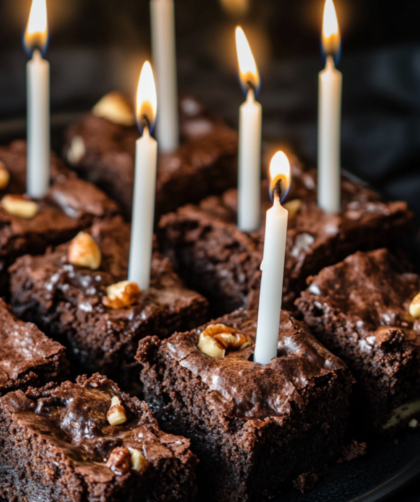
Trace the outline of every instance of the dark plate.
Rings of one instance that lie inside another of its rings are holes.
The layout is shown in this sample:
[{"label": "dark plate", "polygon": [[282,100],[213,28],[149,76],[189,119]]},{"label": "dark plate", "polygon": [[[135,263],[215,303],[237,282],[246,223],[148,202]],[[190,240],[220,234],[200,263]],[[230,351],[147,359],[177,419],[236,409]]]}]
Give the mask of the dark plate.
[{"label": "dark plate", "polygon": [[[397,436],[397,440],[373,438],[368,441],[368,451],[365,457],[351,462],[336,464],[328,469],[313,491],[303,494],[291,489],[272,501],[275,502],[375,502],[385,500],[415,478],[420,475],[420,430],[403,432]],[[81,114],[66,114],[53,116],[51,121],[52,127],[52,147],[59,154],[62,150],[62,135],[65,127]],[[24,119],[0,123],[0,144],[5,144],[17,138],[24,138],[26,125]]]},{"label": "dark plate", "polygon": [[373,438],[368,441],[368,451],[366,456],[355,461],[334,465],[324,474],[314,490],[303,495],[293,490],[284,493],[277,501],[286,502],[374,502],[384,500],[408,483],[420,474],[420,431],[407,431],[399,434],[396,440]]}]

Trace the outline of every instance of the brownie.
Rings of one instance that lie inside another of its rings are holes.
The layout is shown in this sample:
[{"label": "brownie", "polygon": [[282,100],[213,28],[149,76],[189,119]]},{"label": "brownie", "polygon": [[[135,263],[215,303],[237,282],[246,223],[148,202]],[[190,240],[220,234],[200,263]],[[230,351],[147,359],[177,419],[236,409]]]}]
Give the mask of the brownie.
[{"label": "brownie", "polygon": [[[161,218],[157,232],[162,251],[171,258],[176,270],[189,286],[209,298],[212,315],[222,315],[240,307],[257,308],[261,275],[260,266],[263,254],[266,210],[273,205],[269,199],[267,181],[262,182],[262,221],[260,230],[248,233],[240,231],[236,226],[237,190],[229,190],[220,197],[213,196],[204,200],[198,205],[187,205]],[[316,205],[316,170],[306,170],[294,164],[292,188],[285,205],[289,210],[283,298],[285,308],[293,309],[293,301],[305,287],[306,277],[320,271],[323,267],[336,263],[353,252],[381,247],[399,236],[410,226],[412,215],[405,202],[382,202],[374,192],[360,183],[343,176],[342,185],[343,210],[337,215],[326,214]]]},{"label": "brownie", "polygon": [[68,349],[69,358],[79,372],[91,373],[99,370],[125,387],[132,382],[138,382],[135,357],[138,341],[145,336],[154,335],[164,338],[179,330],[190,329],[207,320],[208,302],[200,295],[187,289],[173,271],[170,261],[157,252],[153,254],[151,288],[143,293],[134,305],[121,308],[108,308],[102,301],[107,297],[106,287],[127,279],[130,238],[130,226],[124,222],[120,216],[110,221],[97,222],[86,232],[93,237],[102,254],[102,261],[99,271],[71,264],[68,257],[70,242],[40,256],[34,257],[27,255],[19,259],[11,268],[11,295],[13,308],[18,317],[35,323],[51,337],[63,343]]},{"label": "brownie", "polygon": [[49,339],[33,324],[23,322],[15,318],[4,301],[0,299],[0,396],[12,391],[21,390],[26,390],[28,386],[37,387],[42,386],[52,381],[61,380],[68,375],[68,363],[65,356],[65,348],[58,343]]},{"label": "brownie", "polygon": [[[253,362],[253,356],[257,317],[255,312],[239,310],[202,327],[183,333],[176,333],[164,342],[155,337],[148,337],[140,342],[137,357],[143,368],[141,375],[147,401],[163,429],[190,438],[193,452],[201,459],[198,473],[201,499],[211,498],[220,501],[260,501],[273,496],[303,473],[314,473],[339,452],[346,429],[352,378],[344,363],[325,349],[311,334],[307,327],[287,312],[282,310],[278,347],[278,356],[265,366]],[[197,348],[205,334],[232,337],[239,349],[226,349],[225,357],[210,357]]]},{"label": "brownie", "polygon": [[[79,377],[76,383],[66,382],[58,386],[51,384],[41,389],[30,389],[25,393],[19,390],[8,394],[0,400],[0,432],[2,440],[0,451],[0,495],[8,500],[25,501],[47,501],[102,502],[121,501],[132,502],[140,500],[157,502],[181,501],[186,502],[194,500],[196,490],[195,475],[196,457],[190,452],[188,439],[161,432],[146,403],[121,392],[117,385],[103,376],[96,374],[91,378]],[[126,421],[112,426],[108,420],[111,404],[119,400],[119,409],[123,408]]]},{"label": "brownie", "polygon": [[[60,244],[69,240],[76,235],[79,231],[92,225],[94,219],[105,219],[116,215],[119,211],[117,204],[109,199],[102,191],[86,181],[79,179],[75,173],[68,169],[64,165],[55,155],[51,153],[51,185],[45,198],[37,201],[38,205],[38,212],[31,218],[25,218],[9,213],[0,203],[0,296],[8,296],[8,279],[7,268],[20,256],[29,253],[34,255],[44,253],[48,246]],[[0,162],[7,170],[10,176],[10,180],[7,186],[0,191],[0,199],[7,195],[15,195],[20,196],[26,192],[26,180],[27,150],[25,141],[16,141],[6,147],[0,147]]]},{"label": "brownie", "polygon": [[318,339],[348,364],[357,381],[355,397],[355,421],[361,422],[379,432],[391,432],[406,425],[416,416],[420,415],[420,323],[409,315],[409,304],[420,290],[420,276],[403,272],[400,262],[384,249],[367,253],[357,252],[340,263],[324,269],[316,276],[308,279],[309,287],[296,302],[298,308],[302,313],[306,322],[313,330]]},{"label": "brownie", "polygon": [[[219,118],[208,112],[199,101],[192,97],[186,97],[180,100],[180,119],[181,145],[174,153],[159,154],[157,174],[156,195],[156,213],[157,217],[189,202],[197,202],[211,194],[220,194],[237,183],[237,163],[238,137],[236,132],[230,128]],[[120,204],[126,219],[131,220],[134,174],[135,141],[141,136],[132,118],[133,125],[121,125],[91,112],[69,127],[66,133],[66,142],[64,154],[70,165],[83,177],[94,183]]]}]

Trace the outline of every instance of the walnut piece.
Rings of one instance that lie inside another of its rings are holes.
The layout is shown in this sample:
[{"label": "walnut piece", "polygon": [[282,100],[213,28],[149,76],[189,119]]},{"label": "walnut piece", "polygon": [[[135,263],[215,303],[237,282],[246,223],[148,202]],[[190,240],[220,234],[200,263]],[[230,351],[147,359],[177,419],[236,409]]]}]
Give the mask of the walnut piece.
[{"label": "walnut piece", "polygon": [[67,159],[70,165],[76,166],[82,159],[86,153],[86,149],[85,144],[83,138],[79,136],[75,136],[72,140],[69,148],[67,152]]},{"label": "walnut piece", "polygon": [[287,210],[289,214],[288,215],[289,219],[294,219],[300,211],[302,206],[302,201],[299,199],[295,199],[285,203],[283,207]]},{"label": "walnut piece", "polygon": [[129,451],[131,455],[131,468],[136,471],[139,472],[144,470],[148,467],[149,463],[146,459],[142,452],[140,450],[133,448],[128,448]]},{"label": "walnut piece", "polygon": [[39,211],[39,207],[37,203],[23,196],[19,195],[6,195],[1,202],[2,206],[9,214],[23,218],[30,219],[34,217]]},{"label": "walnut piece", "polygon": [[418,293],[411,302],[409,308],[409,312],[411,316],[415,319],[416,319],[420,318],[420,293]]},{"label": "walnut piece", "polygon": [[110,455],[106,464],[115,474],[121,476],[129,472],[131,468],[132,460],[132,456],[130,452],[127,448],[123,447],[117,447],[112,450]]},{"label": "walnut piece", "polygon": [[115,425],[120,425],[126,422],[127,418],[125,410],[121,403],[120,399],[116,396],[113,396],[111,402],[111,406],[107,414],[107,419],[110,425],[117,426]]},{"label": "walnut piece", "polygon": [[93,238],[88,234],[84,232],[80,232],[71,242],[68,252],[68,259],[71,264],[89,268],[96,271],[100,267],[102,258],[100,250]]},{"label": "walnut piece", "polygon": [[141,291],[139,287],[136,283],[128,281],[123,281],[112,285],[106,288],[107,296],[102,299],[103,303],[106,307],[114,309],[118,309],[128,307],[138,302],[138,300],[141,294]]},{"label": "walnut piece", "polygon": [[203,353],[214,358],[224,358],[227,350],[241,350],[248,347],[253,343],[250,337],[233,328],[220,324],[213,324],[215,325],[210,325],[200,334],[197,348]]},{"label": "walnut piece", "polygon": [[2,189],[6,188],[9,183],[10,179],[10,174],[5,165],[1,160],[0,163],[0,189]]},{"label": "walnut piece", "polygon": [[117,92],[112,92],[107,94],[96,104],[92,110],[93,114],[98,117],[104,118],[119,125],[126,126],[131,126],[135,125],[134,111],[130,104],[124,96]]}]

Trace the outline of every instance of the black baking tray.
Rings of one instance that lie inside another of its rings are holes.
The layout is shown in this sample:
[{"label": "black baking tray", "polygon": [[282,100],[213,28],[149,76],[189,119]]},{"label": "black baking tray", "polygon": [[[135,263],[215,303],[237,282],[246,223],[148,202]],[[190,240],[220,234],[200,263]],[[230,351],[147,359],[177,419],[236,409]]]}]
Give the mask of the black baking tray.
[{"label": "black baking tray", "polygon": [[[313,490],[304,494],[292,489],[286,491],[271,502],[375,502],[388,500],[399,492],[406,485],[418,478],[420,486],[420,430],[409,430],[399,434],[395,439],[389,439],[373,437],[367,441],[367,454],[363,457],[353,461],[331,465],[322,476],[319,482]],[[63,133],[68,124],[80,117],[81,113],[54,115],[51,120],[51,127],[52,131],[51,144],[54,151],[60,156],[63,146]],[[15,139],[25,138],[26,132],[26,121],[21,119],[5,122],[0,122],[0,144],[4,145]],[[420,487],[418,499],[420,502]]]}]

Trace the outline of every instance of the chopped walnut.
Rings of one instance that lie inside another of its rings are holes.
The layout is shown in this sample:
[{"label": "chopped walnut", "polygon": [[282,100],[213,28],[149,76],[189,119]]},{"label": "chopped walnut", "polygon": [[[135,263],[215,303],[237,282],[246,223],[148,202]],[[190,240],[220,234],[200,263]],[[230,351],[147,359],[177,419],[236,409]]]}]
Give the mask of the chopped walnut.
[{"label": "chopped walnut", "polygon": [[79,164],[79,163],[86,154],[86,149],[85,144],[83,138],[79,136],[75,136],[72,140],[69,148],[67,152],[67,159],[71,166],[75,166]]},{"label": "chopped walnut", "polygon": [[140,472],[144,470],[148,467],[149,463],[141,451],[137,449],[133,448],[128,448],[129,451],[131,455],[131,468],[136,471]]},{"label": "chopped walnut", "polygon": [[117,426],[115,425],[120,425],[126,422],[127,418],[125,410],[121,403],[120,399],[116,396],[113,396],[111,402],[111,406],[107,414],[107,419],[110,425]]},{"label": "chopped walnut", "polygon": [[10,174],[3,162],[0,161],[0,189],[2,189],[6,188],[9,183],[10,179]]},{"label": "chopped walnut", "polygon": [[411,316],[415,319],[419,319],[420,317],[420,293],[418,293],[411,302],[409,308],[409,312]]},{"label": "chopped walnut", "polygon": [[92,237],[88,234],[84,232],[80,232],[71,242],[68,252],[68,259],[71,264],[89,268],[93,270],[99,269],[102,260],[101,251]]},{"label": "chopped walnut", "polygon": [[132,464],[132,456],[130,452],[127,448],[123,447],[115,447],[112,451],[106,464],[115,474],[121,476],[129,472],[131,468]]},{"label": "chopped walnut", "polygon": [[96,116],[101,117],[120,125],[127,126],[131,126],[135,125],[134,111],[130,104],[124,96],[117,92],[112,92],[107,94],[96,104],[92,110],[92,113]]},{"label": "chopped walnut", "polygon": [[1,202],[2,206],[9,214],[23,218],[30,219],[34,217],[39,211],[39,207],[37,203],[23,196],[19,195],[6,195]]},{"label": "chopped walnut", "polygon": [[248,347],[253,343],[250,337],[233,328],[220,324],[215,324],[213,325],[209,325],[200,335],[197,347],[202,353],[215,358],[224,358],[227,350],[241,350]]},{"label": "chopped walnut", "polygon": [[289,214],[288,215],[289,219],[291,219],[295,218],[300,211],[302,207],[302,201],[299,199],[295,199],[285,203],[283,207],[287,210]]},{"label": "chopped walnut", "polygon": [[107,296],[102,299],[103,303],[106,307],[114,309],[118,309],[128,307],[138,302],[138,300],[141,294],[141,290],[136,283],[128,281],[123,281],[118,283],[117,283],[110,286],[106,288]]}]

